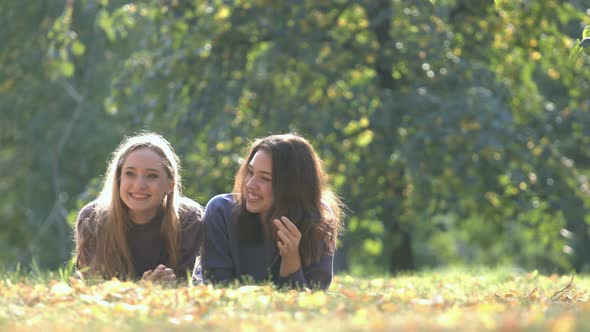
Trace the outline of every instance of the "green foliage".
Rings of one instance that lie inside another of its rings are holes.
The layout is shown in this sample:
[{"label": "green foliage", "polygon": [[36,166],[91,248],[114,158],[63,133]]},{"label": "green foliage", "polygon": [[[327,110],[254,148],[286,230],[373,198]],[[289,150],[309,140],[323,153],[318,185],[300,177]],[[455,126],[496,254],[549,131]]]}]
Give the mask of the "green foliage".
[{"label": "green foliage", "polygon": [[[26,262],[38,255],[45,266],[57,266],[69,257],[69,231],[79,207],[94,197],[109,153],[123,135],[147,128],[169,137],[183,161],[185,194],[204,203],[214,194],[231,190],[233,176],[249,140],[272,132],[299,131],[311,139],[331,175],[330,182],[348,206],[347,229],[338,256],[340,267],[356,270],[393,271],[449,264],[476,263],[507,263],[550,270],[588,270],[590,262],[584,253],[590,250],[587,218],[590,154],[583,148],[590,143],[589,58],[584,52],[589,27],[582,31],[582,41],[572,41],[590,21],[580,4],[566,1],[436,1],[409,3],[405,1],[272,2],[259,0],[225,1],[147,1],[135,3],[90,0],[52,3],[53,12],[41,18],[32,10],[21,10],[21,17],[7,16],[11,22],[42,22],[25,25],[6,38],[19,55],[28,55],[41,48],[46,56],[33,60],[3,51],[0,88],[10,96],[0,102],[8,121],[3,124],[1,152],[3,158],[0,188],[7,195],[0,208],[8,250],[0,260]],[[27,75],[21,75],[29,62],[37,67]],[[46,133],[42,142],[31,138],[38,132]],[[0,6],[8,14],[10,5]],[[4,221],[27,220],[19,224]],[[20,98],[30,94],[39,98]]]},{"label": "green foliage", "polygon": [[576,39],[572,46],[570,50],[570,60],[576,60],[580,55],[584,53],[584,49],[588,47],[590,47],[590,25],[589,25],[584,28],[582,35],[582,41],[579,40],[581,39]]},{"label": "green foliage", "polygon": [[74,256],[69,259],[65,265],[66,266],[60,267],[57,271],[57,278],[62,282],[67,283],[70,279],[70,278],[74,277],[75,271],[76,262],[76,258]]}]

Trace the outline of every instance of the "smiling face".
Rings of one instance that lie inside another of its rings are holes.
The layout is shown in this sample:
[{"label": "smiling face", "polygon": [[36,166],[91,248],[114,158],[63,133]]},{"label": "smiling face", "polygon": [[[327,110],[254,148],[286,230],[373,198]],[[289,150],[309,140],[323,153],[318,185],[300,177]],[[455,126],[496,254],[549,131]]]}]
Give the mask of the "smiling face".
[{"label": "smiling face", "polygon": [[272,159],[271,154],[263,150],[258,150],[250,161],[245,179],[245,194],[246,210],[252,213],[259,213],[263,219],[270,213],[274,203],[272,180]]},{"label": "smiling face", "polygon": [[131,219],[134,223],[141,224],[146,223],[155,216],[162,203],[164,196],[173,190],[173,182],[168,175],[164,167],[162,157],[157,153],[149,148],[141,148],[130,153],[124,161],[121,167],[121,173],[119,190],[119,194],[125,205],[129,208],[129,212]]}]

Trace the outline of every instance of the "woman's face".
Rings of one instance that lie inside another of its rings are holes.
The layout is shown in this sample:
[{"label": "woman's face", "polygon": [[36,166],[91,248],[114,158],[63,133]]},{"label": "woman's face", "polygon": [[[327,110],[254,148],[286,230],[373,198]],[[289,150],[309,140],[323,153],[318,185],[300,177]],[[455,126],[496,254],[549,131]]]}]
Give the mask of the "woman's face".
[{"label": "woman's face", "polygon": [[263,150],[258,150],[250,161],[245,181],[245,194],[246,210],[252,213],[256,213],[260,214],[262,218],[266,218],[271,211],[274,201],[272,186],[272,159],[270,153]]},{"label": "woman's face", "polygon": [[168,176],[164,168],[163,161],[159,154],[148,148],[141,148],[130,153],[125,160],[122,166],[119,193],[122,200],[129,209],[130,216],[133,222],[140,224],[146,223],[155,216],[162,203],[164,195],[165,195],[173,190],[173,182]]}]

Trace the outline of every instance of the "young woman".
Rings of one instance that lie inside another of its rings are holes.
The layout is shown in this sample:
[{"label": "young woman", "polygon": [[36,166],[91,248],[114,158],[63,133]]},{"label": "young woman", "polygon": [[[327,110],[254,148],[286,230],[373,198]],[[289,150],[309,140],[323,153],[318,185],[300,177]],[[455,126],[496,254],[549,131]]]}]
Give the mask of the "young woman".
[{"label": "young woman", "polygon": [[341,203],[327,185],[322,163],[307,140],[296,134],[271,135],[255,141],[236,175],[233,193],[219,195],[210,200],[206,207],[203,221],[204,239],[200,265],[195,268],[194,279],[218,283],[226,283],[234,280],[260,282],[269,280],[280,287],[305,287],[327,289],[331,283],[333,272],[333,257],[341,224]]},{"label": "young woman", "polygon": [[181,195],[181,181],[179,160],[168,141],[155,133],[143,133],[124,140],[112,155],[99,197],[94,201],[88,204],[80,211],[75,228],[75,250],[77,270],[82,277],[94,277],[130,279],[144,279],[156,281],[174,281],[178,277],[186,277],[187,270],[192,271],[201,243],[202,235],[201,220],[203,208],[198,203]]}]

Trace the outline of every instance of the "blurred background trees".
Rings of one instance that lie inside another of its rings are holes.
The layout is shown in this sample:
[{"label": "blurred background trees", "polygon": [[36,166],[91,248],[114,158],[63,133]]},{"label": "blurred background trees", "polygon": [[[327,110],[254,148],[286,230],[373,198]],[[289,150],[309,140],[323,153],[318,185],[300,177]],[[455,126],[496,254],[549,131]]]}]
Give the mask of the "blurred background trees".
[{"label": "blurred background trees", "polygon": [[54,268],[70,258],[71,228],[79,208],[95,196],[110,153],[124,135],[146,129],[158,132],[170,139],[183,160],[185,193],[204,204],[215,194],[231,190],[232,178],[249,140],[270,133],[297,131],[310,138],[327,165],[331,183],[347,205],[346,229],[337,258],[338,269],[379,273],[453,264],[508,264],[546,271],[590,271],[589,195],[590,141],[590,58],[584,51],[582,29],[590,23],[590,7],[582,1],[465,1],[342,0],[327,2],[306,0],[176,1],[45,0],[30,4],[7,2],[0,4],[2,22],[0,60],[0,161],[0,224],[0,261],[5,267],[38,259],[43,267]]}]

